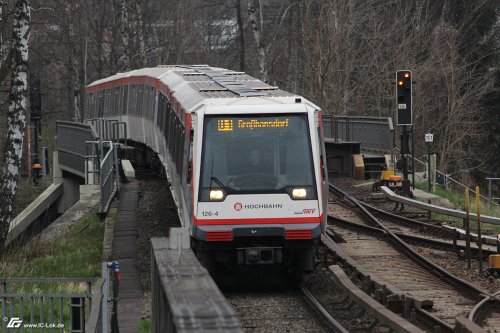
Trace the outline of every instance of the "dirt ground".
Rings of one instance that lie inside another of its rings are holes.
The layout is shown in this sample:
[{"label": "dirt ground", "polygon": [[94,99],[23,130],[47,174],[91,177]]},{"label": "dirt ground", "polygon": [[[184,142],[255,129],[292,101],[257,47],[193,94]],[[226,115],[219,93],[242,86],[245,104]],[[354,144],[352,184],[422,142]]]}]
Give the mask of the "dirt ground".
[{"label": "dirt ground", "polygon": [[138,229],[137,249],[138,253],[138,263],[142,286],[144,293],[144,308],[143,319],[149,319],[151,311],[151,246],[150,239],[154,237],[167,237],[170,227],[176,227],[180,226],[175,203],[173,199],[169,188],[170,186],[166,179],[161,179],[155,172],[147,170],[136,170],[136,177],[141,183],[141,194],[137,213]]}]

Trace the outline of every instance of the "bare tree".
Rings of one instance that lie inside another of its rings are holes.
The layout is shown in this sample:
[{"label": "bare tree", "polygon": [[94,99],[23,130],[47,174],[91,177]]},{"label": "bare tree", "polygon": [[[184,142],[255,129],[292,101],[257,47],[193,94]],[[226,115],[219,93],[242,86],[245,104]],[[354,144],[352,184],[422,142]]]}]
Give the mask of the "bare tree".
[{"label": "bare tree", "polygon": [[135,4],[135,14],[134,12],[135,20],[135,27],[134,36],[136,36],[138,45],[138,59],[139,67],[147,67],[146,47],[144,38],[143,21],[142,2],[143,1],[137,1]]},{"label": "bare tree", "polygon": [[128,17],[128,11],[127,0],[123,0],[122,3],[121,14],[122,22],[122,32],[123,54],[123,70],[127,71],[131,69],[130,48],[130,35],[129,31],[130,27]]},{"label": "bare tree", "polygon": [[267,60],[267,52],[266,47],[264,43],[264,26],[261,0],[247,0],[249,20],[253,30],[253,34],[255,39],[257,51],[259,67],[260,71],[260,79],[265,82],[269,82],[269,74]]},{"label": "bare tree", "polygon": [[241,0],[235,0],[235,6],[237,19],[238,33],[239,55],[239,70],[241,71],[245,71],[245,45],[244,28],[242,12],[241,4]]},{"label": "bare tree", "polygon": [[15,198],[17,191],[17,184],[19,177],[23,146],[25,123],[25,115],[27,107],[27,82],[28,60],[29,56],[28,49],[28,44],[30,24],[30,9],[28,0],[17,0],[15,7],[15,14],[13,30],[12,45],[14,56],[14,66],[11,79],[11,87],[10,102],[8,114],[8,137],[3,156],[3,164],[1,169],[0,186],[0,250],[4,247],[8,232],[10,223],[12,219],[15,205]]}]

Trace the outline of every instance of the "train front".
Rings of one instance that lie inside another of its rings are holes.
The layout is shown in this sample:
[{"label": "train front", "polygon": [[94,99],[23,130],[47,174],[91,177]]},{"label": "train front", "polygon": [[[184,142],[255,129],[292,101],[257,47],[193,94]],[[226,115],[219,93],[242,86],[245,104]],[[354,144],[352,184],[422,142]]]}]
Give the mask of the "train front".
[{"label": "train front", "polygon": [[296,105],[235,107],[222,111],[216,108],[206,112],[198,125],[202,128],[200,147],[199,184],[195,202],[193,229],[196,251],[210,260],[245,266],[261,266],[289,268],[299,272],[313,270],[313,249],[320,237],[324,223],[323,215],[325,195],[322,190],[325,184],[322,160],[322,144],[319,129],[318,113],[303,104]]}]

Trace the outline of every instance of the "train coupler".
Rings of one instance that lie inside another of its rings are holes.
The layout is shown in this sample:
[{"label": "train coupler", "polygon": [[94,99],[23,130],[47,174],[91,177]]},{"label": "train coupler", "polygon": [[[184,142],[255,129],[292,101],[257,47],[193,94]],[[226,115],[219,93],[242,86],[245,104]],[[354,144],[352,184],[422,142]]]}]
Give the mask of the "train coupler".
[{"label": "train coupler", "polygon": [[249,248],[237,248],[238,260],[238,264],[255,265],[277,264],[281,263],[283,259],[282,248],[280,247],[253,247]]}]

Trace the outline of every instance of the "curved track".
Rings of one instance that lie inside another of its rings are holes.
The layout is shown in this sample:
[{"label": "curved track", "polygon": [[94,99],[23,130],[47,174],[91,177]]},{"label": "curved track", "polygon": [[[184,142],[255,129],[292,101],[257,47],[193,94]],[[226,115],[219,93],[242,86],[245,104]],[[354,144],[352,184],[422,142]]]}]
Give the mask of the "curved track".
[{"label": "curved track", "polygon": [[[402,239],[402,234],[396,234],[387,225],[380,222],[362,205],[355,199],[331,185],[331,190],[344,201],[344,205],[336,205],[334,210],[336,217],[328,217],[339,222],[347,219],[358,224],[357,228],[365,228],[364,232],[357,231],[355,226],[346,226],[346,223],[335,223],[336,237],[340,248],[369,272],[384,280],[393,288],[413,298],[419,303],[416,315],[419,320],[427,322],[431,326],[440,326],[442,331],[453,332],[456,316],[466,317],[486,292],[460,279],[426,259],[409,246]],[[498,323],[495,318],[497,312],[490,305],[489,315],[485,316],[486,311],[481,311],[481,316],[476,316],[475,321],[480,322],[486,331],[493,332]],[[422,224],[416,224],[410,227],[404,227],[405,231],[421,228]],[[441,233],[438,237],[433,237],[432,242],[444,242]],[[402,232],[401,224],[396,227]],[[433,227],[425,225],[430,231]],[[370,224],[371,228],[367,227],[366,223]]]}]

